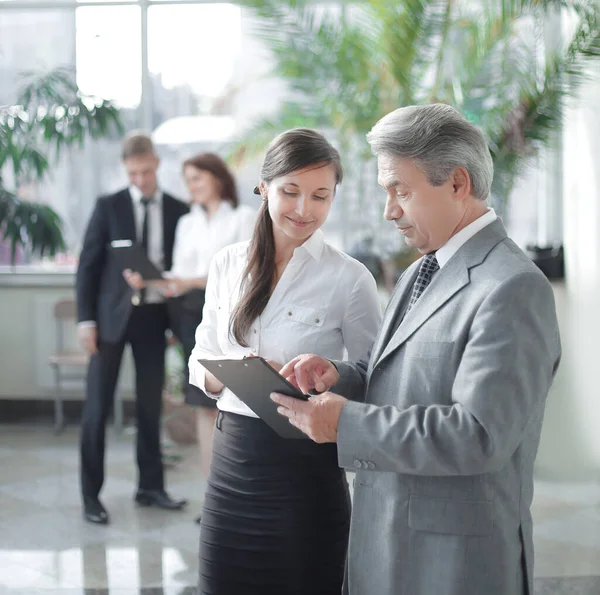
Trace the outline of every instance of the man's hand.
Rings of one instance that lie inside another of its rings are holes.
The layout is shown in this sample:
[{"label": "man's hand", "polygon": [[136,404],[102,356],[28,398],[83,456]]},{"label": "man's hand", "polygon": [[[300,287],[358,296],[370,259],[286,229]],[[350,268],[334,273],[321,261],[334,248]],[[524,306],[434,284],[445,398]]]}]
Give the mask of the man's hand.
[{"label": "man's hand", "polygon": [[137,290],[144,289],[145,283],[142,277],[139,273],[131,271],[130,269],[123,270],[123,276],[125,280],[132,289]]},{"label": "man's hand", "polygon": [[311,397],[308,401],[303,401],[277,393],[271,393],[271,399],[279,405],[277,412],[288,418],[290,423],[299,429],[317,443],[323,443],[336,442],[339,418],[343,407],[347,401],[344,397],[330,392]]},{"label": "man's hand", "polygon": [[289,362],[280,370],[280,374],[285,377],[288,381],[301,391],[306,394],[312,389],[320,393],[329,389],[339,381],[339,373],[333,364],[328,360],[313,354],[304,354],[295,358]]},{"label": "man's hand", "polygon": [[97,330],[96,326],[89,325],[91,326],[84,325],[77,328],[77,333],[79,342],[84,351],[91,355],[95,355],[98,351],[97,338]]}]

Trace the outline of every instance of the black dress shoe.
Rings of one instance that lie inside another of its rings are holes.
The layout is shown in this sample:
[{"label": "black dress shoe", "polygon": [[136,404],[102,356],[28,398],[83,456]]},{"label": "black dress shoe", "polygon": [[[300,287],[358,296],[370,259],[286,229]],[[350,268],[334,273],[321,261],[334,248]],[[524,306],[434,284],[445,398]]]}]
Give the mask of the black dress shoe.
[{"label": "black dress shoe", "polygon": [[138,490],[135,496],[135,501],[139,506],[149,507],[153,506],[167,510],[178,510],[183,508],[187,502],[186,500],[174,500],[163,490]]},{"label": "black dress shoe", "polygon": [[109,515],[104,507],[97,498],[95,499],[84,499],[84,519],[91,523],[106,525],[109,523]]}]

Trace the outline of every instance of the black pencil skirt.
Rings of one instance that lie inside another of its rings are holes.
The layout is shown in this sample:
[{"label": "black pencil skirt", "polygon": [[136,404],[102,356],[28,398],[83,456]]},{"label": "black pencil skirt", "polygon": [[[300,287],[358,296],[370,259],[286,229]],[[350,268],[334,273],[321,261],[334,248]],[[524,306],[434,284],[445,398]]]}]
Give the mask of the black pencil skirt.
[{"label": "black pencil skirt", "polygon": [[349,531],[350,499],[345,473],[338,467],[336,444],[319,445],[309,440],[282,439],[261,420],[235,414],[219,412],[214,436],[212,464],[201,518],[199,574],[199,595],[340,595],[342,586]]}]

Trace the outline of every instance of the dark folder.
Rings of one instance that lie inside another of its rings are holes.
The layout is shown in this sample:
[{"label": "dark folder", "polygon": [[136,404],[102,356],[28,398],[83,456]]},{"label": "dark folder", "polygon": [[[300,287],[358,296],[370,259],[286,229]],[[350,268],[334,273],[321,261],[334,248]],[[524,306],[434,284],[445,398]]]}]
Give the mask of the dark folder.
[{"label": "dark folder", "polygon": [[261,357],[254,357],[240,360],[212,360],[198,359],[199,363],[203,366],[228,388],[257,415],[278,434],[284,438],[307,439],[306,435],[290,424],[287,418],[277,413],[278,405],[270,399],[270,393],[277,392],[302,400],[308,400],[308,396],[304,394],[290,383],[275,370]]},{"label": "dark folder", "polygon": [[129,269],[140,274],[144,281],[158,280],[162,279],[162,272],[149,259],[142,245],[128,240],[117,240],[110,243],[110,250],[113,255],[123,270]]}]

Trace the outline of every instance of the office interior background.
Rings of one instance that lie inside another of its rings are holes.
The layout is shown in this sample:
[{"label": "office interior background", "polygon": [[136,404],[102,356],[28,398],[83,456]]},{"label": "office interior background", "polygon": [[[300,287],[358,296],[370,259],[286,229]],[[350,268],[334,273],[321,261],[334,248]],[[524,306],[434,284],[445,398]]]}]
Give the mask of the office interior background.
[{"label": "office interior background", "polygon": [[[132,363],[127,357],[120,377],[114,423],[108,431],[106,502],[118,513],[109,529],[85,525],[80,513],[77,467],[78,416],[83,395],[83,377],[79,368],[61,382],[63,427],[56,427],[56,381],[49,359],[58,348],[59,331],[67,347],[76,349],[73,320],[56,320],[55,303],[73,298],[74,273],[83,232],[97,196],[123,187],[127,182],[120,160],[121,136],[114,132],[63,150],[57,157],[50,146],[51,165],[43,180],[17,180],[7,162],[2,171],[2,186],[16,190],[20,200],[51,206],[62,219],[66,248],[58,254],[41,257],[27,247],[26,238],[13,257],[9,240],[0,241],[0,593],[164,593],[192,593],[196,581],[198,530],[192,520],[203,499],[197,457],[186,427],[186,411],[173,393],[165,396],[165,451],[174,459],[168,471],[169,488],[191,501],[189,511],[175,518],[132,508],[131,499],[135,471],[132,444],[135,422],[131,415]],[[268,41],[269,16],[237,3],[171,0],[149,1],[0,0],[0,109],[15,105],[28,72],[42,73],[63,67],[83,94],[112,102],[126,131],[143,129],[151,133],[161,159],[159,174],[162,187],[185,200],[187,195],[181,174],[182,160],[203,149],[239,157],[239,143],[258,123],[275,118],[296,91],[283,76],[272,75],[278,59]],[[600,120],[600,62],[591,58],[582,66],[585,77],[561,105],[561,116],[546,145],[522,158],[523,166],[508,196],[495,198],[511,237],[535,259],[542,254],[555,257],[552,277],[563,342],[563,360],[548,401],[536,470],[535,524],[537,593],[600,594],[600,391],[597,378],[600,287]],[[402,264],[412,257],[391,225],[382,220],[384,193],[376,186],[376,163],[365,157],[367,142],[344,145],[342,112],[339,127],[324,125],[324,131],[343,147],[347,174],[325,229],[329,242],[353,254],[384,265],[379,280],[383,302]],[[542,70],[549,55],[568,43],[577,17],[568,11],[549,11],[540,19],[519,19],[523,53]],[[255,149],[232,161],[242,202],[258,208],[258,198],[251,192],[258,179],[262,153],[258,138]],[[358,23],[362,3],[331,2],[310,2],[312,18],[319,22]],[[175,377],[180,369],[176,350],[170,348],[169,367]],[[489,3],[479,0],[457,2],[476,11]]]}]

